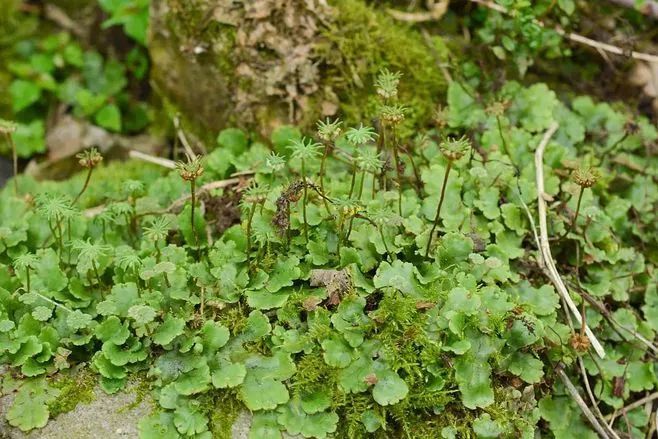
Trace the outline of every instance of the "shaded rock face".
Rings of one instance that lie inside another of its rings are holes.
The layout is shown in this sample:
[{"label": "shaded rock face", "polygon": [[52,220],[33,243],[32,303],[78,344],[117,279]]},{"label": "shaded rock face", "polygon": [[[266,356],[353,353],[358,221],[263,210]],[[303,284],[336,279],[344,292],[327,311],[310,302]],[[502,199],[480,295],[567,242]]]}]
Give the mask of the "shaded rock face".
[{"label": "shaded rock face", "polygon": [[138,438],[138,424],[142,417],[149,415],[152,409],[151,402],[146,399],[136,404],[136,393],[128,391],[112,395],[108,395],[99,388],[94,390],[95,398],[91,403],[80,403],[72,411],[61,414],[54,419],[50,420],[44,428],[25,433],[8,425],[4,415],[11,406],[13,401],[13,395],[8,395],[0,398],[0,438],[13,439],[113,439]]},{"label": "shaded rock face", "polygon": [[[0,397],[0,438],[5,439],[133,439],[139,438],[138,429],[138,424],[143,417],[150,415],[154,407],[154,402],[147,398],[137,402],[137,393],[134,388],[128,387],[125,391],[112,395],[108,395],[99,388],[94,389],[95,399],[89,403],[79,403],[72,411],[60,414],[55,418],[50,420],[44,428],[25,433],[20,430],[9,425],[4,416],[13,403],[13,395]],[[240,413],[234,422],[231,431],[231,439],[248,439],[252,418],[251,414],[247,411]]]},{"label": "shaded rock face", "polygon": [[229,125],[252,129],[267,136],[278,125],[291,123],[310,129],[320,117],[339,115],[349,122],[361,122],[374,115],[373,78],[382,67],[402,72],[407,89],[401,89],[401,101],[410,108],[407,118],[425,122],[429,120],[440,95],[445,91],[445,80],[436,64],[447,57],[447,50],[438,38],[428,40],[415,29],[390,17],[384,10],[368,6],[364,0],[152,0],[149,49],[152,60],[152,83],[156,92],[163,98],[169,115],[180,114],[184,128],[208,146],[213,147],[216,133]]},{"label": "shaded rock face", "polygon": [[157,0],[152,2],[149,48],[153,64],[152,79],[156,90],[197,134],[205,129],[215,132],[228,125],[248,126],[257,123],[262,126],[277,125],[286,122],[298,122],[309,106],[309,99],[318,91],[320,79],[314,47],[319,43],[321,23],[330,21],[330,8],[321,0],[257,0],[246,2],[227,0]]}]

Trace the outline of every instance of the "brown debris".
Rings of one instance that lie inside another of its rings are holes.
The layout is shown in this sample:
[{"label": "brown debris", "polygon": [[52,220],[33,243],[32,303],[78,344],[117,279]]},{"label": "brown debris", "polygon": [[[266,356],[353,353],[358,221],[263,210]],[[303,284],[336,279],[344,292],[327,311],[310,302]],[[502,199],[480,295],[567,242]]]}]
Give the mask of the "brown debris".
[{"label": "brown debris", "polygon": [[205,215],[207,223],[212,226],[216,236],[219,236],[228,228],[240,222],[240,209],[239,204],[241,196],[240,193],[234,190],[230,190],[225,192],[222,196],[213,196],[207,195],[202,198],[205,206]]},{"label": "brown debris", "polygon": [[326,288],[329,295],[328,302],[329,305],[335,305],[339,304],[342,296],[349,292],[352,286],[351,278],[349,274],[346,270],[338,270],[316,269],[310,271],[310,285],[313,287],[317,287],[322,286]]},{"label": "brown debris", "polygon": [[220,2],[215,8],[212,15],[214,19],[222,23],[239,24],[236,28],[235,47],[238,83],[249,84],[248,88],[240,87],[236,92],[236,113],[243,114],[272,98],[288,103],[289,122],[297,122],[302,112],[308,105],[308,98],[318,91],[320,79],[314,48],[320,37],[320,25],[329,17],[331,10],[323,0],[254,0],[237,7],[237,2]]}]

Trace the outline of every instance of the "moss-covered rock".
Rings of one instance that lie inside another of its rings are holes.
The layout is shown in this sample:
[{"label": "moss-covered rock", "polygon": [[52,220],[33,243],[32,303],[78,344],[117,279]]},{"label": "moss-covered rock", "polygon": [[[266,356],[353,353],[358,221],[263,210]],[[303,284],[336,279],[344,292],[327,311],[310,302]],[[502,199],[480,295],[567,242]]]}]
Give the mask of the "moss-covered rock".
[{"label": "moss-covered rock", "polygon": [[440,39],[426,41],[416,29],[395,21],[384,12],[369,6],[362,0],[258,0],[242,3],[226,0],[159,0],[152,2],[149,48],[153,64],[152,83],[164,100],[170,114],[180,113],[185,127],[208,145],[212,144],[215,133],[227,125],[246,127],[264,133],[283,123],[294,123],[309,127],[320,117],[339,114],[348,120],[362,120],[363,114],[372,114],[374,102],[370,100],[373,76],[383,67],[401,71],[406,77],[407,90],[402,90],[402,100],[410,107],[409,118],[414,122],[427,120],[436,101],[445,88],[445,81],[436,65],[445,52]]}]

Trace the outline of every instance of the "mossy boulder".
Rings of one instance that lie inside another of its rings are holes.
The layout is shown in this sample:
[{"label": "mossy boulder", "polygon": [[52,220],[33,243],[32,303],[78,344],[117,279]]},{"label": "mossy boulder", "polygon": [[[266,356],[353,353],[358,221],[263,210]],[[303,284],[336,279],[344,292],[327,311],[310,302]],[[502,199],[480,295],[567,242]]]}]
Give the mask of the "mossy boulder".
[{"label": "mossy boulder", "polygon": [[435,104],[445,89],[445,80],[436,64],[441,63],[447,52],[439,38],[426,39],[414,28],[394,20],[385,11],[369,6],[362,0],[257,0],[243,3],[230,0],[156,0],[152,2],[149,47],[152,60],[152,84],[165,102],[169,115],[180,114],[186,129],[210,146],[217,131],[227,126],[238,126],[267,133],[277,126],[288,122],[310,127],[319,117],[339,115],[348,120],[363,120],[363,115],[373,115],[372,78],[383,67],[402,72],[407,89],[401,90],[401,99],[409,108],[408,118],[413,122],[429,120]]}]

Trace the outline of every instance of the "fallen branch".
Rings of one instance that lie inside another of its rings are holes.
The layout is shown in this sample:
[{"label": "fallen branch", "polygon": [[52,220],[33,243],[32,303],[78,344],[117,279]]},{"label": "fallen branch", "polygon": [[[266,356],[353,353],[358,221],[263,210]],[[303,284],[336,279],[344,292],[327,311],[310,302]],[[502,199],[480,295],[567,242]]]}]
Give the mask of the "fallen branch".
[{"label": "fallen branch", "polygon": [[437,4],[432,0],[428,0],[428,11],[424,12],[406,12],[393,9],[387,9],[387,13],[397,20],[414,23],[417,23],[431,21],[436,21],[442,18],[446,12],[449,4],[449,0],[440,0]]},{"label": "fallen branch", "polygon": [[593,408],[593,412],[597,419],[603,427],[603,428],[609,432],[609,436],[615,439],[621,439],[617,433],[612,427],[612,425],[608,425],[602,413],[599,408],[595,397],[591,388],[584,363],[580,355],[577,359],[581,373],[585,386],[586,392],[589,398]]},{"label": "fallen branch", "polygon": [[557,372],[565,387],[570,395],[574,400],[590,423],[602,438],[608,438],[610,437],[605,430],[600,424],[596,418],[582,398],[573,384],[564,371],[562,365],[558,365]]},{"label": "fallen branch", "polygon": [[[638,332],[622,324],[615,320],[610,312],[606,309],[604,305],[596,300],[588,293],[581,289],[580,288],[579,294],[589,303],[596,308],[601,315],[606,319],[613,328],[616,327],[627,332],[629,334],[652,351],[654,355],[658,354],[658,346],[643,336]],[[616,331],[622,337],[627,341],[628,341],[623,335]]]},{"label": "fallen branch", "polygon": [[[241,177],[236,177],[223,180],[214,181],[206,184],[197,189],[196,195],[199,196],[216,189],[220,189],[239,184],[245,181],[245,176],[248,179],[249,174],[245,171],[240,173]],[[191,194],[179,198],[166,208],[159,211],[148,212],[147,214],[162,214],[176,211],[182,207],[183,207],[186,202],[191,199]],[[92,218],[104,212],[107,207],[106,205],[100,205],[84,210],[84,216],[88,218]],[[139,216],[147,215],[145,214],[140,214]]]},{"label": "fallen branch", "polygon": [[[651,402],[658,399],[658,392],[655,392],[634,402],[630,404],[615,412],[618,415],[627,413],[643,405]],[[608,415],[605,419],[611,419],[613,415]]]},{"label": "fallen branch", "polygon": [[[658,55],[649,54],[630,50],[626,50],[620,47],[594,40],[576,33],[568,32],[559,27],[555,27],[554,30],[560,35],[570,40],[590,47],[610,53],[629,57],[635,59],[642,60],[651,63],[658,63]],[[510,13],[508,9],[489,0],[468,0],[472,2],[501,13],[509,15]],[[536,24],[542,27],[547,27],[542,21],[535,20]]]},{"label": "fallen branch", "polygon": [[177,114],[173,119],[173,123],[179,139],[184,148],[186,154],[189,158],[189,160],[196,160],[197,156],[191,147],[184,132],[181,127],[180,122],[179,116]]},{"label": "fallen branch", "polygon": [[135,150],[129,150],[129,157],[132,158],[141,160],[162,166],[169,169],[175,169],[176,165],[174,161],[159,157],[154,156]]},{"label": "fallen branch", "polygon": [[[545,198],[543,166],[543,155],[545,148],[553,135],[557,130],[559,125],[554,121],[542,139],[535,153],[536,180],[540,236],[540,251],[542,254],[543,264],[547,271],[549,278],[563,299],[567,304],[575,319],[580,326],[584,321],[576,305],[573,301],[567,289],[558,272],[553,259],[548,239],[547,222],[547,210]],[[603,347],[589,327],[585,323],[585,331],[594,349],[601,358],[605,358],[605,352]]]}]

